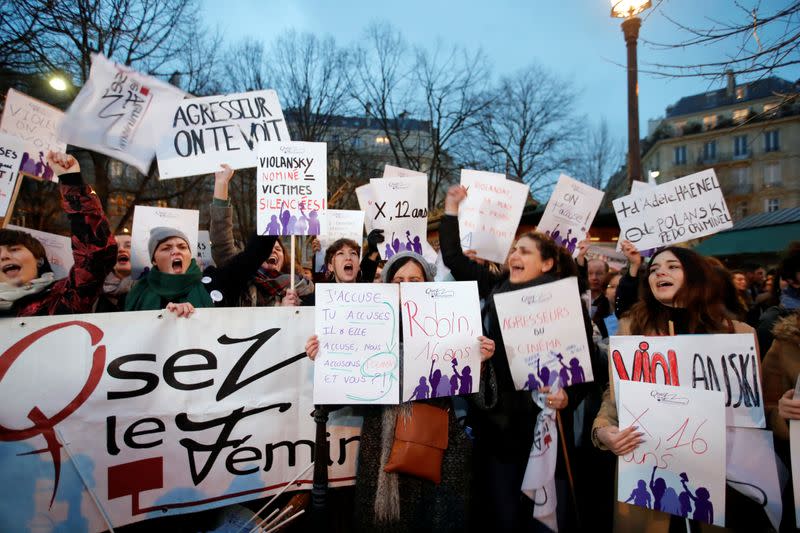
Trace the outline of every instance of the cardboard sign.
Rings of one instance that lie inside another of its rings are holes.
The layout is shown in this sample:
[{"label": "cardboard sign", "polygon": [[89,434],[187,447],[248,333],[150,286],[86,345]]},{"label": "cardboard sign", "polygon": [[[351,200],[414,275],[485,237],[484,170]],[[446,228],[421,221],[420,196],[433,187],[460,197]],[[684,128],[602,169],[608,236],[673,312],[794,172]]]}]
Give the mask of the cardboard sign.
[{"label": "cardboard sign", "polygon": [[67,277],[74,263],[74,259],[72,251],[71,238],[64,236],[12,225],[9,225],[5,228],[28,233],[39,241],[43,245],[46,255],[56,279],[61,279]]},{"label": "cardboard sign", "polygon": [[401,251],[412,251],[424,255],[424,248],[427,243],[427,179],[422,177],[405,177],[403,178],[393,178],[371,179],[370,184],[374,201],[367,206],[365,217],[371,221],[373,229],[384,229],[385,242],[379,247],[381,258],[386,260]]},{"label": "cardboard sign", "polygon": [[619,198],[612,202],[620,227],[620,240],[627,239],[641,250],[683,242],[713,234],[733,226],[731,218],[718,181],[713,168],[656,186],[652,186],[647,190]]},{"label": "cardboard sign", "polygon": [[356,188],[355,190],[360,210],[365,213],[364,226],[366,233],[368,234],[374,229],[373,220],[367,213],[374,204],[377,199],[374,194],[374,192],[370,184],[366,184]]},{"label": "cardboard sign", "polygon": [[699,389],[722,391],[725,398],[727,426],[764,428],[765,422],[760,362],[754,334],[716,334],[712,335],[644,336],[610,336],[610,347],[612,375],[615,385],[620,379],[681,386]]},{"label": "cardboard sign", "polygon": [[58,128],[58,137],[61,142],[99,152],[133,166],[146,175],[154,156],[157,143],[167,131],[175,108],[185,94],[176,87],[109,60],[100,54],[92,54],[92,65],[89,78],[67,111]]},{"label": "cardboard sign", "polygon": [[423,177],[428,178],[426,173],[394,166],[386,164],[384,168],[383,178],[408,177]]},{"label": "cardboard sign", "polygon": [[205,230],[200,230],[198,233],[198,238],[197,249],[195,256],[196,261],[201,270],[201,271],[210,266],[216,266],[211,251],[211,244],[209,231]]},{"label": "cardboard sign", "polygon": [[285,142],[290,140],[288,129],[275,90],[261,90],[250,92],[185,99],[169,114],[170,120],[168,129],[158,144],[157,153],[160,179],[164,179],[212,173],[220,169],[220,164],[227,164],[234,169],[255,167],[259,144],[265,142]]},{"label": "cardboard sign", "polygon": [[472,170],[461,169],[461,183],[467,190],[467,196],[460,205],[458,218],[463,250],[474,249],[477,253],[478,257],[501,264],[505,262],[514,239],[529,192],[527,185],[509,180],[502,174]]},{"label": "cardboard sign", "polygon": [[399,286],[395,284],[323,284],[316,284],[315,330],[320,345],[314,366],[314,404],[397,404],[400,400],[400,357],[399,334]]},{"label": "cardboard sign", "polygon": [[57,139],[57,129],[64,115],[63,111],[13,89],[8,89],[2,120],[0,120],[0,132],[9,134],[23,141],[25,149],[22,154],[19,170],[21,174],[35,178],[50,181],[59,181],[46,159],[48,151],[61,152],[66,152],[66,144]]},{"label": "cardboard sign", "polygon": [[152,261],[149,256],[148,245],[151,229],[158,227],[168,227],[180,230],[188,237],[192,255],[196,254],[198,250],[198,237],[199,211],[195,210],[141,206],[136,205],[134,211],[132,230],[131,254],[132,276],[135,281],[144,273],[152,267]]},{"label": "cardboard sign", "polygon": [[544,386],[550,386],[558,380],[561,387],[594,380],[589,348],[583,326],[583,311],[578,289],[577,278],[571,277],[557,281],[506,293],[494,294],[494,299],[510,369],[517,389],[534,391]]},{"label": "cardboard sign", "polygon": [[578,242],[584,240],[602,202],[604,192],[562,174],[559,179],[547,205],[536,231],[543,232],[554,239],[556,243],[566,248],[574,258],[578,253]]},{"label": "cardboard sign", "polygon": [[321,219],[324,215],[327,203],[327,143],[295,142],[283,143],[265,143],[260,146],[258,156],[257,191],[257,230],[260,235],[319,235],[321,230]]},{"label": "cardboard sign", "polygon": [[467,394],[478,392],[481,362],[479,336],[483,334],[477,281],[460,282],[400,283],[403,336],[403,400],[408,401]]},{"label": "cardboard sign", "polygon": [[335,210],[329,209],[325,211],[325,215],[322,220],[322,230],[319,237],[321,249],[316,255],[315,262],[318,272],[325,271],[324,259],[327,248],[334,242],[339,239],[346,238],[355,241],[360,247],[363,239],[364,215],[364,211],[340,210]]},{"label": "cardboard sign", "polygon": [[632,452],[618,459],[618,501],[720,526],[725,523],[725,482],[726,452],[723,395],[719,392],[628,381],[619,384],[618,395],[619,428],[636,426],[643,435],[643,442]]},{"label": "cardboard sign", "polygon": [[9,216],[18,179],[22,179],[19,174],[19,169],[25,148],[23,141],[15,137],[4,133],[0,133],[0,219]]},{"label": "cardboard sign", "polygon": [[[305,308],[197,309],[191,318],[178,319],[155,311],[5,319],[0,324],[0,353],[5,354],[0,387],[0,531],[56,530],[83,533],[109,529],[85,487],[91,488],[114,528],[151,518],[202,511],[275,494],[306,469],[314,458],[315,427],[311,394],[313,365],[303,353],[306,340],[312,332],[313,309]],[[360,430],[334,415],[328,423],[331,464],[328,471],[332,485],[353,484]],[[288,491],[311,488],[311,469]],[[36,425],[27,418],[30,413],[41,414]]]}]

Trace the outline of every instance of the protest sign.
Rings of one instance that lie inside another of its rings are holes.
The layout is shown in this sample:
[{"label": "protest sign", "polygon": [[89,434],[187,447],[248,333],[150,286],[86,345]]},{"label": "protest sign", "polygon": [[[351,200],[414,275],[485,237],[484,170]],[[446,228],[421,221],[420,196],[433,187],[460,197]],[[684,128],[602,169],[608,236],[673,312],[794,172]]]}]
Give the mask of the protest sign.
[{"label": "protest sign", "polygon": [[742,334],[683,335],[673,336],[610,336],[610,347],[612,375],[615,385],[620,379],[681,386],[699,389],[722,391],[725,397],[727,426],[764,428],[765,422],[760,362],[754,334]]},{"label": "protest sign", "polygon": [[423,177],[428,178],[426,173],[394,166],[386,164],[384,168],[383,178],[408,177]]},{"label": "protest sign", "polygon": [[365,213],[364,226],[366,233],[369,234],[374,229],[373,224],[373,220],[367,213],[376,200],[373,189],[369,183],[358,187],[355,190],[360,210]]},{"label": "protest sign", "polygon": [[719,392],[628,381],[619,383],[618,396],[619,428],[636,426],[644,441],[632,452],[620,457],[618,464],[618,486],[617,497],[619,501],[723,527],[725,520],[725,482],[726,452],[723,395]]},{"label": "protest sign", "polygon": [[[379,248],[381,259],[387,259],[402,251],[412,251],[428,257],[427,249],[431,250],[427,240],[428,191],[426,177],[404,177],[402,178],[382,178],[370,180],[372,200],[365,208],[366,218],[371,221],[373,229],[383,229],[385,241]],[[435,251],[429,259],[435,260]]]},{"label": "protest sign", "polygon": [[257,230],[260,235],[319,235],[321,228],[320,218],[325,214],[327,200],[327,143],[299,142],[261,143],[258,154],[257,191]]},{"label": "protest sign", "polygon": [[517,389],[534,391],[543,386],[550,386],[558,380],[561,387],[590,381],[594,379],[589,348],[583,325],[583,311],[578,289],[577,278],[571,277],[561,280],[515,291],[493,295],[510,369]]},{"label": "protest sign", "polygon": [[92,54],[92,65],[89,78],[67,111],[58,128],[58,137],[61,142],[99,152],[133,166],[145,175],[148,171],[158,142],[168,129],[175,108],[184,95],[178,88],[109,60],[100,54]]},{"label": "protest sign", "polygon": [[291,140],[276,92],[270,89],[250,92],[210,96],[183,100],[171,111],[168,129],[158,142],[157,155],[160,179],[166,179],[217,172],[223,163],[235,169],[254,167],[259,143],[268,142],[285,142]]},{"label": "protest sign", "polygon": [[195,254],[195,258],[201,271],[210,266],[216,266],[211,252],[211,244],[209,231],[205,230],[200,230],[198,233],[198,237],[197,250]]},{"label": "protest sign", "polygon": [[727,431],[727,464],[726,481],[729,486],[753,500],[762,508],[774,527],[778,532],[782,514],[782,488],[780,484],[772,432],[762,429],[729,427]]},{"label": "protest sign", "polygon": [[314,404],[397,404],[400,400],[399,297],[398,284],[332,284],[316,284],[315,331],[319,340],[319,350],[314,367]]},{"label": "protest sign", "polygon": [[13,208],[13,203],[18,186],[18,181],[21,177],[19,171],[22,155],[25,149],[23,141],[15,137],[4,133],[0,133],[0,217],[4,218],[9,217]]},{"label": "protest sign", "polygon": [[51,181],[58,181],[47,160],[48,151],[61,152],[66,152],[66,144],[57,139],[57,128],[64,115],[63,111],[13,89],[9,89],[6,97],[6,101],[0,126],[0,132],[9,134],[23,141],[24,145],[24,150],[21,155],[19,170],[21,174],[35,178]]},{"label": "protest sign", "polygon": [[718,181],[713,169],[710,169],[656,186],[650,186],[649,189],[613,200],[613,205],[620,227],[620,240],[628,240],[642,250],[683,242],[715,233],[733,226],[731,218]]},{"label": "protest sign", "polygon": [[[197,309],[190,319],[178,319],[155,311],[7,319],[0,324],[0,511],[0,531],[63,530],[73,532],[95,532],[108,529],[87,491],[93,492],[114,527],[151,518],[200,511],[275,494],[311,464],[314,456],[315,428],[311,395],[313,366],[304,353],[304,345],[312,330],[313,310],[306,308]],[[359,430],[332,419],[328,424],[331,463],[329,476],[334,485],[353,484]],[[309,470],[292,489],[310,488],[312,476]]]},{"label": "protest sign", "polygon": [[401,283],[400,289],[403,336],[403,400],[407,401],[467,394],[478,392],[480,380],[480,343],[477,338],[483,333],[477,282],[457,282]]},{"label": "protest sign", "polygon": [[346,238],[355,241],[360,247],[363,239],[364,215],[364,211],[338,210],[327,209],[322,220],[322,229],[319,238],[321,250],[316,253],[315,264],[319,273],[325,271],[326,266],[324,262],[325,253],[328,247],[334,242],[339,239]]},{"label": "protest sign", "polygon": [[141,206],[136,205],[134,210],[131,245],[131,254],[132,276],[134,280],[139,279],[140,275],[152,266],[152,259],[149,255],[148,244],[151,229],[158,227],[167,227],[181,230],[189,239],[189,243],[192,254],[197,254],[198,248],[198,237],[199,211],[195,210]]},{"label": "protest sign", "polygon": [[789,420],[790,436],[790,451],[791,473],[793,487],[796,525],[800,529],[800,421],[796,420]]},{"label": "protest sign", "polygon": [[9,225],[5,228],[28,233],[39,241],[44,247],[46,256],[54,274],[57,279],[66,278],[74,263],[71,242],[71,238],[64,236],[12,225]]},{"label": "protest sign", "polygon": [[527,185],[509,180],[502,174],[472,170],[461,169],[461,185],[467,189],[467,196],[460,204],[458,217],[462,248],[475,250],[479,258],[499,263],[504,263],[513,242],[522,212],[530,190]]},{"label": "protest sign", "polygon": [[553,238],[556,243],[566,248],[573,257],[577,255],[578,251],[577,243],[585,239],[602,201],[604,193],[587,185],[562,174],[559,179],[537,227],[537,231],[543,232]]}]

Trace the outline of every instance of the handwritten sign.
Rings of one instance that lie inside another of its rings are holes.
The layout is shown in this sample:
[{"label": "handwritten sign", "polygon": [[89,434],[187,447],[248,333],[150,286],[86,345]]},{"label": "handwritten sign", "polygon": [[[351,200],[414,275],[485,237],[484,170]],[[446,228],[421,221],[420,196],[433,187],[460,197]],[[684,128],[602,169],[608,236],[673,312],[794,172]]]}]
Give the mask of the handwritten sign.
[{"label": "handwritten sign", "polygon": [[404,177],[402,178],[382,178],[370,180],[371,193],[374,199],[371,204],[367,205],[366,218],[370,220],[374,229],[384,229],[385,242],[379,247],[381,257],[385,260],[402,251],[412,251],[424,255],[424,248],[429,246],[427,242],[427,232],[428,200],[427,179],[423,177]]},{"label": "handwritten sign", "polygon": [[618,490],[617,497],[619,501],[723,527],[725,519],[725,488],[726,448],[723,397],[720,392],[625,381],[620,383],[618,399],[619,428],[637,426],[645,441],[632,452],[619,458],[618,465]]},{"label": "handwritten sign", "polygon": [[549,200],[537,229],[553,238],[556,243],[566,248],[572,256],[576,256],[578,252],[577,243],[586,238],[589,229],[601,204],[604,193],[572,178],[562,173]]},{"label": "handwritten sign", "polygon": [[39,241],[43,245],[46,255],[56,279],[61,279],[67,276],[74,263],[74,258],[72,252],[71,238],[64,236],[12,225],[9,225],[5,228],[28,233]]},{"label": "handwritten sign", "polygon": [[182,100],[170,115],[170,122],[168,130],[158,143],[157,154],[160,178],[164,179],[212,173],[218,170],[223,162],[235,169],[254,167],[259,143],[289,141],[290,137],[277,94],[274,90],[261,90],[251,92],[211,96]]},{"label": "handwritten sign", "polygon": [[620,239],[627,239],[641,250],[682,242],[716,233],[724,229],[730,228],[733,224],[718,181],[713,168],[681,178],[612,201],[620,228]]},{"label": "handwritten sign", "polygon": [[196,255],[198,248],[198,237],[199,211],[195,210],[141,206],[136,205],[134,209],[131,244],[131,254],[132,276],[135,281],[146,270],[152,267],[152,261],[147,248],[151,229],[158,227],[168,227],[180,230],[189,238],[189,243],[192,253]]},{"label": "handwritten sign", "polygon": [[517,389],[534,391],[543,386],[549,386],[558,380],[561,387],[591,381],[594,377],[591,363],[590,352],[583,326],[583,311],[578,289],[577,278],[572,277],[553,282],[515,291],[493,295],[510,369]]},{"label": "handwritten sign", "polygon": [[316,255],[315,265],[317,265],[319,271],[324,271],[326,265],[323,264],[326,250],[332,243],[339,239],[346,238],[355,241],[360,247],[363,239],[364,215],[364,211],[342,210],[337,210],[327,209],[322,220],[322,230],[319,237],[321,249]]},{"label": "handwritten sign", "polygon": [[398,311],[399,289],[398,284],[316,284],[315,331],[321,345],[314,366],[314,404],[397,404],[400,400],[400,376],[399,317]]},{"label": "handwritten sign", "polygon": [[[312,332],[313,310],[309,308],[263,308],[198,309],[190,319],[161,318],[157,311],[5,319],[0,322],[0,353],[8,354],[0,377],[0,500],[0,530],[14,532],[49,530],[90,533],[109,529],[84,486],[90,486],[114,528],[151,518],[206,510],[276,494],[313,462],[315,435],[312,398],[313,364],[303,353],[306,340]],[[334,413],[328,424],[331,464],[327,471],[334,486],[354,484],[360,429]],[[312,477],[310,471],[288,490],[308,490]],[[42,414],[35,424],[28,419],[30,412]]]},{"label": "handwritten sign", "polygon": [[324,214],[327,202],[327,154],[326,143],[296,142],[284,142],[282,143],[264,143],[260,145],[258,157],[257,190],[257,230],[260,235],[319,235],[321,230],[321,218]]},{"label": "handwritten sign", "polygon": [[99,152],[136,167],[141,173],[146,174],[154,156],[157,143],[167,131],[170,123],[166,117],[171,117],[175,108],[185,94],[174,86],[109,60],[100,54],[92,54],[92,64],[89,78],[67,111],[58,128],[58,137],[60,141]]},{"label": "handwritten sign", "polygon": [[472,170],[461,169],[461,185],[467,188],[468,195],[459,207],[459,224],[463,250],[474,249],[480,258],[499,263],[504,263],[513,242],[522,212],[530,190],[526,185],[509,180],[502,174]]},{"label": "handwritten sign", "polygon": [[211,251],[211,244],[209,230],[200,230],[198,233],[198,240],[197,249],[195,256],[196,261],[201,270],[203,270],[210,266],[216,266]]},{"label": "handwritten sign", "polygon": [[383,176],[384,178],[407,177],[423,177],[427,178],[427,175],[423,172],[403,168],[390,165],[386,164],[384,168]]},{"label": "handwritten sign", "polygon": [[482,325],[477,285],[476,281],[458,282],[403,283],[400,288],[403,335],[403,401],[417,400],[474,393],[478,392],[480,373],[480,343],[476,338],[482,334]]},{"label": "handwritten sign", "polygon": [[629,380],[680,386],[724,392],[727,426],[764,428],[765,424],[760,362],[753,334],[715,334],[713,335],[643,336],[610,336],[610,347],[612,374],[615,384],[620,380]]},{"label": "handwritten sign", "polygon": [[21,174],[35,178],[50,181],[58,180],[46,159],[48,151],[66,152],[66,144],[57,139],[57,128],[63,118],[64,114],[61,110],[15,90],[9,89],[6,97],[6,101],[2,119],[0,123],[0,132],[6,133],[24,141],[25,150],[22,152],[19,170]]},{"label": "handwritten sign", "polygon": [[0,133],[0,217],[8,217],[18,178],[20,180],[19,171],[22,155],[25,149],[24,143],[20,139],[4,133]]},{"label": "handwritten sign", "polygon": [[355,190],[360,210],[365,213],[364,225],[367,235],[373,230],[373,219],[366,214],[370,208],[374,204],[376,200],[373,189],[369,183],[358,187]]}]

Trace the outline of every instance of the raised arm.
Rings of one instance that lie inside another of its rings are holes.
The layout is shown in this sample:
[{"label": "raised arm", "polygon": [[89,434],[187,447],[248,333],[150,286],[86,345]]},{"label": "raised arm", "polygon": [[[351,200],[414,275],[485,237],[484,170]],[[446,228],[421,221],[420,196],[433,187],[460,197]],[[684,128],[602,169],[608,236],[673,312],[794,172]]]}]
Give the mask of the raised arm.
[{"label": "raised arm", "polygon": [[227,165],[223,164],[221,169],[215,173],[214,194],[210,209],[209,237],[211,242],[211,251],[214,262],[217,266],[222,266],[239,252],[235,244],[233,236],[232,210],[229,199],[229,184],[235,172]]}]

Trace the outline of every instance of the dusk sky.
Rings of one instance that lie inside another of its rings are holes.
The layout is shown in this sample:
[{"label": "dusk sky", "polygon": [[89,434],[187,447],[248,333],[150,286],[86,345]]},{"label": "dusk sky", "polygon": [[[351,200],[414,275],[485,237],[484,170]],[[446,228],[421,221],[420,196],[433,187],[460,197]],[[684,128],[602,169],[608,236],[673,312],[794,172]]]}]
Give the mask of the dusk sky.
[{"label": "dusk sky", "polygon": [[[445,44],[459,44],[472,49],[483,48],[493,65],[495,76],[509,74],[535,61],[574,83],[580,91],[579,112],[595,122],[605,116],[615,136],[626,139],[627,107],[625,61],[625,46],[619,19],[610,18],[610,0],[497,0],[493,2],[466,0],[460,2],[429,0],[409,0],[390,2],[355,0],[293,0],[277,2],[273,0],[245,0],[233,1],[205,0],[206,20],[212,25],[217,23],[229,42],[248,36],[270,42],[274,36],[289,28],[332,36],[342,46],[359,40],[370,21],[388,21],[399,29],[411,45],[432,47],[438,38]],[[646,69],[649,63],[694,64],[709,60],[719,60],[737,53],[739,43],[729,42],[722,49],[656,50],[641,41],[676,42],[684,37],[665,16],[700,27],[709,27],[711,19],[726,21],[743,19],[743,14],[731,0],[653,0],[653,8],[644,13],[639,45],[639,68]],[[724,86],[724,80],[672,79],[640,73],[640,125],[642,136],[647,134],[647,119],[663,116],[665,107],[685,96]],[[794,66],[774,74],[790,80],[800,79],[800,67]],[[778,0],[764,0],[761,5],[768,13],[789,2]]]}]

